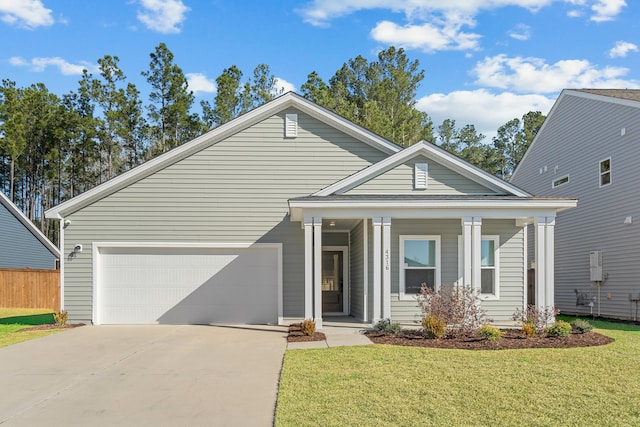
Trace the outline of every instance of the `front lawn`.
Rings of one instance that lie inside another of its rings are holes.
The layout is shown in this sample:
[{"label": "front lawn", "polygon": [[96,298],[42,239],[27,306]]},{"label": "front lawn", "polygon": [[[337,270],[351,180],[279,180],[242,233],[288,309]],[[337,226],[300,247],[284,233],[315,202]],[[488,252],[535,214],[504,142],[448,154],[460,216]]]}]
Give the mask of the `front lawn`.
[{"label": "front lawn", "polygon": [[478,351],[435,349],[380,345],[287,351],[284,359],[276,417],[276,426],[444,426],[516,425],[567,426],[600,425],[605,426],[640,425],[640,364],[640,327],[606,322],[592,322],[598,332],[616,339],[612,344],[599,347],[556,349],[490,350]]},{"label": "front lawn", "polygon": [[53,313],[47,309],[26,309],[0,308],[0,347],[6,346],[51,334],[62,330],[63,329],[24,331],[19,330],[43,324],[54,323]]}]

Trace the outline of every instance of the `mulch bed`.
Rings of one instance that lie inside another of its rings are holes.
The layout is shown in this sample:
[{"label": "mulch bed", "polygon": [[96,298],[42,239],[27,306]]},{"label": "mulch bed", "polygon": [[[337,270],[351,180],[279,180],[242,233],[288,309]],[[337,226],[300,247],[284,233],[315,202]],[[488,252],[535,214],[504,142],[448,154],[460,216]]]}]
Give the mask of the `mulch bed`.
[{"label": "mulch bed", "polygon": [[595,332],[590,332],[582,334],[573,333],[567,337],[549,337],[544,334],[529,338],[525,337],[521,331],[516,329],[505,329],[503,337],[499,340],[489,341],[476,336],[446,337],[439,339],[428,339],[421,330],[410,330],[406,329],[396,334],[390,334],[380,331],[372,331],[364,333],[370,340],[377,344],[386,344],[421,347],[455,349],[480,350],[516,349],[531,348],[564,348],[598,346],[608,344],[615,340]]},{"label": "mulch bed", "polygon": [[308,336],[303,334],[301,328],[301,323],[290,324],[287,339],[288,342],[301,342],[318,341],[322,341],[326,340],[325,334],[317,331],[312,335]]},{"label": "mulch bed", "polygon": [[75,324],[66,324],[62,325],[52,324],[44,324],[25,328],[18,330],[18,332],[35,331],[42,330],[65,329],[78,327],[86,325],[83,323],[79,323]]}]

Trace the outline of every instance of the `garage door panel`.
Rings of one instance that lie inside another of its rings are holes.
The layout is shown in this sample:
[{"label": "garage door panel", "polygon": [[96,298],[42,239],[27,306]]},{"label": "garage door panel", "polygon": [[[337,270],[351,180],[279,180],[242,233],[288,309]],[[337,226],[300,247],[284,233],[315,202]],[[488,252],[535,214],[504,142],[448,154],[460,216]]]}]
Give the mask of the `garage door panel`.
[{"label": "garage door panel", "polygon": [[98,294],[99,308],[99,323],[144,324],[152,323],[171,324],[245,323],[271,323],[277,321],[278,251],[273,248],[212,249],[156,248],[108,248],[100,254],[100,277]]}]

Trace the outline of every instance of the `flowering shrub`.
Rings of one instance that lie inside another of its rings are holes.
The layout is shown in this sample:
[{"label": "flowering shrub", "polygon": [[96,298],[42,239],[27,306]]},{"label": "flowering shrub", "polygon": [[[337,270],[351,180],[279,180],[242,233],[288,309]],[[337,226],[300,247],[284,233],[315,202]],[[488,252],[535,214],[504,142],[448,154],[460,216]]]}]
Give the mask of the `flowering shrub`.
[{"label": "flowering shrub", "polygon": [[512,317],[513,321],[520,321],[523,325],[523,332],[524,330],[524,325],[528,324],[532,324],[537,334],[546,331],[544,330],[555,322],[555,316],[561,312],[553,307],[540,308],[534,305],[530,305],[525,309],[518,308],[514,313]]}]

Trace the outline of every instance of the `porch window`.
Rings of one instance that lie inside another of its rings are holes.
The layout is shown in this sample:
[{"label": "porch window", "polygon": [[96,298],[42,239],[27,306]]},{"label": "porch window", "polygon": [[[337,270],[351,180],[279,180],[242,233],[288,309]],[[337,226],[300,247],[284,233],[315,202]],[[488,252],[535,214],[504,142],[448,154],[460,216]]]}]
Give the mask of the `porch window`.
[{"label": "porch window", "polygon": [[428,287],[435,290],[439,289],[440,283],[440,236],[400,236],[400,252],[399,256],[400,264],[399,290],[401,299],[413,299],[416,295],[420,293],[422,283],[426,283]]},{"label": "porch window", "polygon": [[498,282],[499,270],[498,266],[499,260],[499,236],[483,236],[481,243],[481,296],[489,298],[494,297],[498,298]]}]

